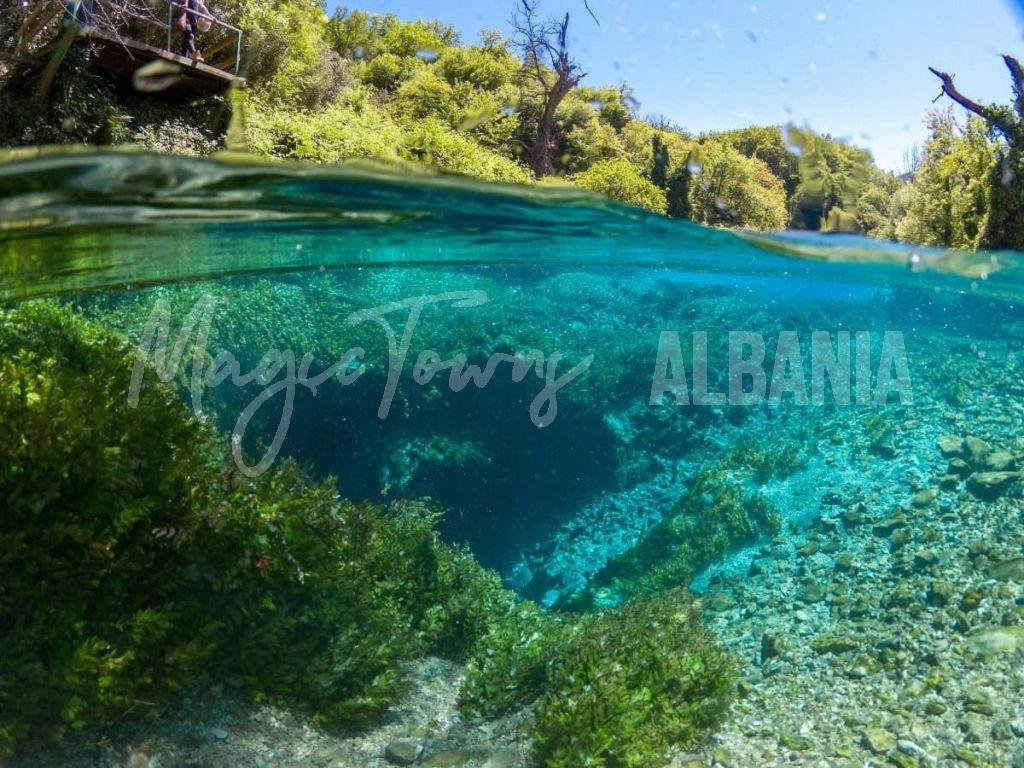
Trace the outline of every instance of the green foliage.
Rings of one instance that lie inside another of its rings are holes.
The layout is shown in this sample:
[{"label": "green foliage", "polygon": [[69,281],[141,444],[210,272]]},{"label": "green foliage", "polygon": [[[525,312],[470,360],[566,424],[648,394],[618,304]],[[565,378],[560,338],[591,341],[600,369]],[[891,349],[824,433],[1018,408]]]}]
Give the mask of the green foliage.
[{"label": "green foliage", "polygon": [[996,146],[988,139],[986,127],[980,119],[972,119],[961,129],[950,112],[934,112],[930,118],[931,136],[925,147],[924,158],[904,199],[905,213],[896,226],[895,233],[900,239],[924,245],[950,246],[971,249],[978,247],[986,227],[994,171],[996,167]]},{"label": "green foliage", "polygon": [[514,161],[487,150],[475,142],[464,133],[454,130],[434,117],[415,124],[410,133],[405,136],[400,150],[403,157],[432,165],[445,170],[471,175],[488,180],[524,184],[532,178],[526,168]]},{"label": "green foliage", "polygon": [[395,159],[403,137],[400,127],[378,108],[367,100],[354,99],[352,104],[340,103],[318,113],[294,114],[256,103],[251,110],[247,126],[249,143],[252,150],[265,155],[326,163],[335,163],[352,158]]},{"label": "green foliage", "polygon": [[246,33],[245,71],[249,79],[258,86],[260,98],[292,110],[316,109],[333,101],[346,84],[347,74],[340,56],[330,48],[325,39],[326,19],[322,4],[317,0],[229,0],[225,16],[237,21]]},{"label": "green foliage", "polygon": [[[747,494],[740,484],[728,477],[727,470],[736,457],[727,457],[721,464],[701,471],[693,479],[686,493],[665,517],[658,523],[633,547],[610,561],[592,580],[583,593],[566,598],[566,606],[591,607],[602,588],[610,588],[613,594],[621,598],[637,596],[650,597],[675,587],[685,585],[702,569],[732,549],[755,542],[763,535],[778,532],[782,520],[777,510],[758,494]],[[788,470],[794,460],[786,459],[777,465],[757,459],[756,465],[770,467],[769,474]],[[750,449],[739,455],[752,456]]]},{"label": "green foliage", "polygon": [[573,628],[571,620],[558,614],[548,613],[531,603],[523,602],[512,613],[495,617],[468,665],[467,676],[460,694],[460,707],[467,716],[478,718],[498,717],[537,700],[546,690],[549,666]]},{"label": "green foliage", "polygon": [[570,181],[586,189],[625,203],[645,208],[663,214],[667,208],[667,200],[664,192],[641,174],[638,168],[624,158],[602,161],[581,172],[570,177]]},{"label": "green foliage", "polygon": [[733,663],[701,626],[689,594],[677,590],[652,601],[635,601],[613,612],[584,618],[574,627],[548,673],[545,693],[538,703],[536,721],[537,758],[548,768],[577,768],[585,766],[612,768],[642,768],[668,763],[670,750],[693,746],[704,733],[720,723],[728,707],[733,679]]},{"label": "green foliage", "polygon": [[469,654],[497,617],[508,614],[516,602],[494,574],[484,572],[466,552],[441,545],[433,528],[437,513],[415,504],[395,505],[388,511],[338,500],[333,481],[312,484],[289,462],[253,481],[243,480],[226,460],[222,439],[191,415],[169,388],[151,380],[142,388],[138,408],[130,406],[125,388],[134,357],[124,342],[60,309],[37,303],[4,315],[0,324],[0,408],[0,491],[6,501],[0,536],[0,622],[6,629],[0,659],[0,753],[16,744],[51,739],[66,730],[103,725],[129,715],[158,714],[161,700],[187,683],[238,678],[255,697],[269,697],[306,711],[329,726],[360,727],[385,709],[402,689],[399,662],[431,651],[459,659]]},{"label": "green foliage", "polygon": [[710,225],[729,225],[761,230],[783,229],[786,224],[786,199],[782,183],[772,173],[763,161],[745,156],[727,144],[716,141],[705,141],[697,146],[690,162],[693,171],[688,183],[690,207],[694,220]]},{"label": "green foliage", "polygon": [[365,84],[386,91],[394,90],[409,74],[414,67],[409,61],[391,53],[386,53],[377,56],[368,61],[359,63],[354,70],[356,78]]},{"label": "green foliage", "polygon": [[504,45],[494,45],[483,47],[448,48],[440,57],[437,66],[440,75],[453,85],[461,83],[468,84],[479,90],[490,91],[497,91],[514,83],[520,66]]},{"label": "green foliage", "polygon": [[782,182],[788,200],[794,193],[801,180],[800,174],[799,157],[786,143],[783,130],[777,126],[763,127],[761,125],[711,134],[711,138],[729,145],[745,156],[762,160],[776,177]]}]

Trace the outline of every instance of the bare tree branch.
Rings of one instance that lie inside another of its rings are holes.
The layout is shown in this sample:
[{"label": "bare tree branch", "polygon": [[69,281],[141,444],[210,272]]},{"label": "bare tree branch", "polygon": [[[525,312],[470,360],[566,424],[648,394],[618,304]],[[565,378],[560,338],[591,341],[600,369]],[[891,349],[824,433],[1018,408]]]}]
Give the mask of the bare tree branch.
[{"label": "bare tree branch", "polygon": [[942,83],[942,93],[970,112],[981,117],[993,127],[1008,138],[1013,134],[1015,126],[1009,123],[997,110],[983,105],[971,99],[960,92],[954,84],[954,76],[931,67],[929,69]]}]

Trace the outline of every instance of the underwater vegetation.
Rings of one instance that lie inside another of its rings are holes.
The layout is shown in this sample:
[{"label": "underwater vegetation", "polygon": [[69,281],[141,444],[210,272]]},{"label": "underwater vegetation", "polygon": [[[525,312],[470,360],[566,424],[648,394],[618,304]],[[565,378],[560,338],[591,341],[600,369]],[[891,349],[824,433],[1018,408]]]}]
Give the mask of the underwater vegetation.
[{"label": "underwater vegetation", "polygon": [[772,466],[760,448],[745,444],[720,462],[701,471],[693,478],[686,492],[659,523],[653,526],[642,539],[625,552],[613,558],[594,577],[582,593],[569,596],[562,601],[565,606],[580,607],[637,596],[651,597],[674,587],[686,585],[700,571],[716,559],[736,548],[754,543],[760,538],[778,533],[781,526],[781,515],[761,494],[747,492],[740,483],[729,476],[731,460],[740,461],[747,455],[756,461],[755,472],[771,475],[776,471],[791,471],[793,459],[785,451],[777,456],[778,465]]},{"label": "underwater vegetation", "polygon": [[156,718],[173,695],[203,683],[225,683],[258,701],[273,701],[306,713],[323,726],[347,731],[370,725],[404,690],[401,662],[430,654],[468,662],[471,671],[463,696],[467,715],[485,716],[537,702],[536,753],[547,765],[642,766],[662,757],[670,745],[692,742],[723,717],[732,683],[732,662],[703,627],[687,593],[675,592],[598,615],[557,615],[520,600],[465,550],[442,543],[434,528],[439,512],[422,503],[358,504],[338,498],[335,481],[314,482],[292,461],[253,480],[239,476],[215,427],[195,419],[171,388],[155,382],[143,388],[137,408],[129,404],[126,387],[134,356],[125,339],[49,303],[30,303],[0,318],[0,492],[7,503],[2,521],[0,623],[4,628],[4,652],[0,659],[0,755],[50,742],[70,732],[100,729],[127,718]]}]

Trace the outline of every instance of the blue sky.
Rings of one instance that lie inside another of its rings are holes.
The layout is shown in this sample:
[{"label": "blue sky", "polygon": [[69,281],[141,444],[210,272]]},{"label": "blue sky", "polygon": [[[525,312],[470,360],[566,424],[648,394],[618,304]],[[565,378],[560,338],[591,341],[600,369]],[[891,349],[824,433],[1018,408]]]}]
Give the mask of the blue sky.
[{"label": "blue sky", "polygon": [[[979,101],[1009,101],[1009,80],[998,54],[1006,52],[1024,56],[1023,0],[589,0],[602,25],[598,27],[585,11],[583,0],[542,0],[541,9],[551,15],[572,11],[571,41],[574,53],[587,72],[586,85],[632,84],[642,114],[662,114],[689,130],[697,131],[793,121],[870,148],[881,166],[899,170],[905,150],[925,139],[924,117],[940,87],[927,68],[929,64],[956,74],[960,89]],[[392,12],[406,19],[435,18],[459,28],[464,41],[475,42],[481,29],[498,28],[508,33],[513,0],[362,0],[341,5],[373,12]]]}]

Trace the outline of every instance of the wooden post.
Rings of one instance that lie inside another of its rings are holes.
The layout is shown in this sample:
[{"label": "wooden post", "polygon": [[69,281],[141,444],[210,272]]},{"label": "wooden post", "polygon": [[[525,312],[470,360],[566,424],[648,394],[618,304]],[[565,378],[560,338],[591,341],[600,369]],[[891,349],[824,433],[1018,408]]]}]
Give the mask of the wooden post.
[{"label": "wooden post", "polygon": [[45,96],[49,90],[63,61],[79,33],[78,23],[72,23],[67,28],[55,46],[49,61],[38,82],[35,95],[38,99]]}]

